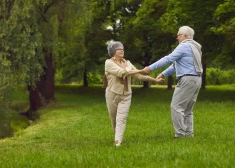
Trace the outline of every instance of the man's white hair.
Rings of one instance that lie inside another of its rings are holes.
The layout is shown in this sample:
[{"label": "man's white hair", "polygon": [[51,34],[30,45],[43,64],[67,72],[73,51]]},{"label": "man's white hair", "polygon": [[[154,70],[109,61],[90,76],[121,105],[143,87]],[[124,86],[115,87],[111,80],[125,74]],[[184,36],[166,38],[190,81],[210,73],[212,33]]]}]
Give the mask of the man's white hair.
[{"label": "man's white hair", "polygon": [[189,39],[193,39],[194,33],[194,31],[191,27],[187,26],[183,26],[179,28],[179,32],[180,34],[184,34],[188,36]]}]

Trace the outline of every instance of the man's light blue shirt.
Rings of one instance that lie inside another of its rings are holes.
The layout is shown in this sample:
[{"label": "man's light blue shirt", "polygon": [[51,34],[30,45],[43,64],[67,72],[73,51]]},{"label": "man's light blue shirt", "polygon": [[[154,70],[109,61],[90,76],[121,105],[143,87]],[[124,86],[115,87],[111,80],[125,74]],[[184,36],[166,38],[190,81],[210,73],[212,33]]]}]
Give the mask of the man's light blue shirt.
[{"label": "man's light blue shirt", "polygon": [[194,61],[193,54],[191,47],[186,43],[180,43],[175,49],[172,53],[162,58],[156,62],[150,65],[149,67],[151,71],[158,69],[168,64],[172,63],[174,63],[165,70],[161,73],[165,76],[170,76],[175,73],[177,78],[186,74],[198,75],[196,72],[194,65]]}]

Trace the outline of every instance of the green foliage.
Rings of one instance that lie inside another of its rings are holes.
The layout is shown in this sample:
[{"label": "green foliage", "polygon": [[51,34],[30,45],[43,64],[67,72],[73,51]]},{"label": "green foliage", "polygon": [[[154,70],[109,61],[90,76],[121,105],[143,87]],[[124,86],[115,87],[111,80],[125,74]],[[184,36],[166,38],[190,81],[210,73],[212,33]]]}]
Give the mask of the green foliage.
[{"label": "green foliage", "polygon": [[39,78],[39,76],[42,71],[41,65],[43,62],[41,51],[42,51],[41,44],[42,41],[38,26],[36,22],[35,11],[34,5],[29,1],[18,0],[17,3],[5,1],[1,1],[0,6],[0,68],[1,72],[0,89],[0,103],[5,112],[7,111],[10,101],[10,97],[12,90],[16,88],[18,84],[26,83],[29,84],[34,84],[34,81]]},{"label": "green foliage", "polygon": [[206,77],[207,85],[215,85],[230,84],[234,84],[235,82],[235,76],[234,78],[235,71],[234,69],[226,70],[222,70],[218,68],[207,68],[207,75]]},{"label": "green foliage", "polygon": [[[70,83],[74,77],[78,80],[82,80],[84,71],[86,67],[91,67],[93,65],[86,66],[87,62],[93,62],[92,58],[90,57],[85,38],[87,30],[88,32],[90,29],[91,20],[90,5],[92,6],[89,1],[82,0],[80,1],[73,1],[65,4],[65,8],[70,10],[63,10],[63,21],[61,24],[61,30],[60,28],[61,35],[60,37],[62,41],[62,47],[60,51],[59,58],[57,61],[57,65],[58,71],[62,76],[62,81],[66,83]],[[99,51],[94,49],[94,52]],[[96,56],[97,55],[93,55],[93,57]],[[95,40],[91,41],[94,42]]]},{"label": "green foliage", "polygon": [[234,7],[235,9],[235,2],[232,0],[228,0],[226,1],[225,1],[219,5],[218,6],[215,12],[216,19],[221,20],[233,19],[234,18],[230,18],[232,17],[227,15],[234,14],[235,10]]},{"label": "green foliage", "polygon": [[[218,65],[225,68],[226,63],[231,68],[235,60],[233,44],[234,44],[234,39],[231,33],[234,27],[233,25],[234,21],[233,1],[229,0],[225,2],[221,0],[216,2],[211,0],[207,1],[199,0],[200,1],[192,0],[187,1],[181,0],[177,1],[173,0],[166,1],[152,0],[117,0],[113,1],[105,0],[91,0],[88,2],[81,1],[81,4],[75,5],[71,6],[71,14],[68,21],[64,22],[66,26],[66,38],[72,39],[63,49],[60,67],[63,71],[64,81],[68,81],[72,78],[77,77],[80,81],[83,71],[93,73],[98,69],[102,75],[104,69],[98,64],[103,64],[107,57],[106,42],[112,39],[122,41],[125,47],[125,57],[133,63],[137,63],[143,67],[152,63],[171,52],[174,47],[178,44],[175,38],[177,31],[180,26],[187,25],[191,26],[195,31],[195,38],[203,47],[203,62],[211,66]],[[74,6],[80,9],[81,13],[73,10]],[[230,35],[223,33],[228,31],[230,31]],[[77,30],[75,34],[74,27]]]},{"label": "green foliage", "polygon": [[215,25],[211,27],[210,31],[214,33],[216,35],[221,36],[220,40],[221,42],[219,47],[220,51],[221,54],[217,54],[216,60],[224,60],[218,64],[222,67],[228,68],[229,66],[234,65],[235,61],[235,44],[235,39],[234,35],[235,29],[235,4],[233,0],[228,0],[224,2],[218,5],[218,6],[214,13],[215,23]]},{"label": "green foliage", "polygon": [[15,132],[21,131],[27,127],[29,126],[29,122],[27,118],[24,116],[19,115],[19,112],[23,111],[28,109],[28,95],[26,91],[26,87],[20,87],[18,86],[16,90],[17,91],[12,92],[11,90],[11,104],[8,105],[6,109],[3,108],[5,107],[1,105],[0,114],[0,139],[3,138],[11,136],[13,136]]},{"label": "green foliage", "polygon": [[87,74],[89,84],[92,84],[90,85],[95,84],[102,84],[103,80],[103,79],[101,75],[97,74],[88,73],[88,76]]},{"label": "green foliage", "polygon": [[126,15],[124,27],[121,35],[120,33],[120,38],[124,43],[127,50],[126,55],[127,59],[130,59],[134,63],[138,63],[143,67],[148,65],[154,62],[172,51],[171,46],[173,44],[172,39],[172,35],[163,31],[163,26],[160,20],[161,17],[164,13],[166,9],[166,5],[167,5],[166,1],[151,0],[148,0],[141,2],[134,8],[132,8],[128,11],[135,11],[136,15],[131,15],[132,13],[128,14],[131,16]]},{"label": "green foliage", "polygon": [[202,45],[202,63],[205,65],[210,66],[213,62],[215,55],[221,52],[221,43],[223,43],[221,36],[215,35],[211,32],[211,27],[215,26],[215,20],[214,13],[216,9],[224,0],[215,1],[211,0],[207,1],[201,0],[188,0],[190,1],[180,0],[177,1],[173,0],[169,0],[167,4],[167,12],[163,16],[161,20],[164,26],[165,31],[177,33],[179,27],[186,25],[192,27],[195,31],[194,39]]},{"label": "green foliage", "polygon": [[230,43],[228,47],[228,45],[223,45],[221,46],[221,50],[219,54],[217,53],[215,53],[213,54],[214,58],[213,57],[210,63],[211,67],[218,67],[225,70],[230,69],[234,69],[235,67],[234,63],[235,59],[235,55],[234,57],[233,52],[234,54],[233,50],[230,49],[233,48]]},{"label": "green foliage", "polygon": [[[234,68],[235,58],[235,39],[234,35],[235,21],[235,5],[233,0],[206,1],[202,0],[170,0],[166,1],[156,0],[81,0],[77,1],[59,0],[37,0],[33,1],[25,0],[12,0],[10,1],[0,1],[0,69],[1,73],[0,77],[0,105],[7,109],[9,105],[10,100],[9,96],[12,90],[19,84],[33,84],[39,77],[45,67],[45,58],[50,51],[53,56],[53,64],[54,68],[58,68],[58,79],[64,83],[68,83],[72,81],[81,81],[83,77],[83,73],[103,75],[104,67],[104,62],[107,57],[106,43],[110,40],[119,40],[123,42],[125,46],[125,57],[133,63],[138,63],[141,68],[152,63],[171,52],[173,47],[177,44],[175,37],[176,32],[181,25],[188,25],[195,29],[195,39],[201,43],[203,47],[203,62],[209,64],[208,67],[219,67],[222,69]],[[90,82],[95,83],[90,76],[89,78]],[[101,80],[97,77],[97,84]],[[229,81],[224,79],[221,81]]]}]

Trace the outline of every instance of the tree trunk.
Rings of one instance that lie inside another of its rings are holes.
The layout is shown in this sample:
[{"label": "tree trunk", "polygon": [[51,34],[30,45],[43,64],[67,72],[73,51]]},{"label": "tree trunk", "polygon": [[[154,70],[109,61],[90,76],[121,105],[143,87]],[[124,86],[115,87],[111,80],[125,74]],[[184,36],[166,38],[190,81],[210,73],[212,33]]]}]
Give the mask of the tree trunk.
[{"label": "tree trunk", "polygon": [[48,103],[53,100],[55,100],[54,91],[54,80],[55,70],[53,58],[51,50],[49,50],[47,54],[49,54],[46,57],[46,61],[45,78],[46,91],[45,94],[45,102]]},{"label": "tree trunk", "polygon": [[55,72],[53,63],[53,59],[51,50],[46,51],[48,52],[44,52],[45,54],[46,67],[44,67],[44,74],[41,75],[40,80],[41,81],[37,81],[35,87],[29,86],[28,87],[29,95],[30,107],[28,111],[26,112],[22,112],[19,114],[24,115],[25,115],[29,118],[33,117],[32,116],[32,113],[36,111],[41,107],[43,106],[43,104],[40,96],[42,96],[44,99],[45,103],[48,103],[55,99],[54,94],[54,74]]},{"label": "tree trunk", "polygon": [[45,101],[45,103],[48,103],[55,99],[54,92],[54,77],[55,71],[53,58],[52,53],[50,49],[49,49],[45,52],[45,57],[46,67],[44,67],[44,74],[42,74],[40,80],[41,80],[41,84],[39,90]]},{"label": "tree trunk", "polygon": [[145,81],[143,83],[143,88],[149,88],[149,82]]},{"label": "tree trunk", "polygon": [[44,81],[46,81],[46,77],[45,72],[46,71],[44,66],[44,71],[42,72],[44,72],[40,77],[40,82],[39,91],[42,97],[45,97],[46,93],[46,88],[45,90],[46,86],[46,82]]},{"label": "tree trunk", "polygon": [[168,76],[168,85],[167,89],[170,90],[172,89],[173,81],[173,77],[172,76]]},{"label": "tree trunk", "polygon": [[202,79],[202,83],[201,88],[204,89],[206,88],[206,63],[203,63],[203,70]]},{"label": "tree trunk", "polygon": [[42,108],[42,103],[41,101],[39,89],[40,83],[40,81],[38,81],[35,83],[35,87],[31,86],[33,85],[28,85],[29,98],[30,104],[30,108],[25,112],[20,112],[21,115],[25,115],[28,119],[32,119],[32,116],[33,112],[37,111],[41,106]]},{"label": "tree trunk", "polygon": [[88,85],[87,72],[85,68],[83,75],[83,79],[84,83],[83,85],[84,87],[88,87]]},{"label": "tree trunk", "polygon": [[38,86],[40,82],[37,82],[36,86],[35,88],[30,85],[31,86],[28,86],[29,95],[30,105],[30,109],[28,110],[32,111],[35,111],[39,109],[41,106],[42,108],[42,103],[40,98],[40,94],[39,91]]}]

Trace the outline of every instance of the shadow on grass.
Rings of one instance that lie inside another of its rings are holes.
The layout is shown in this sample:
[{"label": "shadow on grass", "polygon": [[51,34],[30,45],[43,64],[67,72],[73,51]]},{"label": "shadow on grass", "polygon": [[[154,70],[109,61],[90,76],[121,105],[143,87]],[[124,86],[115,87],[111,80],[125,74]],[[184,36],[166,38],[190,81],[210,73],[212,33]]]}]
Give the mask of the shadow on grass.
[{"label": "shadow on grass", "polygon": [[19,115],[19,112],[23,111],[28,108],[28,103],[25,101],[15,101],[11,103],[10,109],[6,114],[6,115],[0,117],[0,139],[6,138],[7,137],[11,137],[14,133],[18,131],[26,128],[30,125],[30,121],[25,116]]}]

